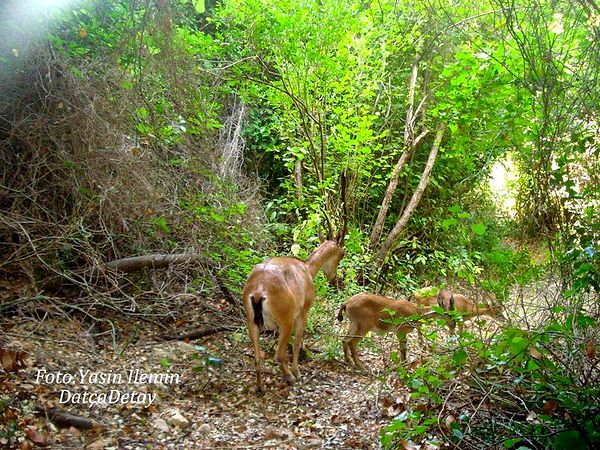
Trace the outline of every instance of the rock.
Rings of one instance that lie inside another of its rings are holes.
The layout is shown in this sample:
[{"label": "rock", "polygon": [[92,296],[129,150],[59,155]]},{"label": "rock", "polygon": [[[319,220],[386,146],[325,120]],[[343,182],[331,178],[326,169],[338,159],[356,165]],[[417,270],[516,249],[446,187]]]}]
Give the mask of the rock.
[{"label": "rock", "polygon": [[87,449],[94,450],[103,450],[106,446],[107,443],[106,443],[104,439],[98,439],[86,447]]},{"label": "rock", "polygon": [[294,439],[295,437],[294,433],[290,430],[282,428],[276,428],[271,426],[267,426],[265,430],[265,439],[282,439],[280,440]]},{"label": "rock", "polygon": [[184,417],[177,409],[171,409],[166,412],[167,414],[166,422],[169,424],[177,427],[183,429],[189,426],[189,420]]},{"label": "rock", "polygon": [[68,432],[71,436],[80,437],[82,434],[80,430],[72,426],[68,429]]},{"label": "rock", "polygon": [[198,429],[198,432],[202,434],[207,434],[211,431],[211,427],[207,424],[205,423],[201,425],[200,425]]},{"label": "rock", "polygon": [[198,353],[198,350],[195,348],[196,346],[192,344],[181,341],[178,341],[174,342],[174,347],[178,350],[184,353],[191,354],[189,355],[194,355]]},{"label": "rock", "polygon": [[165,420],[161,418],[157,418],[154,422],[153,427],[160,432],[168,432],[169,430],[169,426]]},{"label": "rock", "polygon": [[323,440],[316,438],[314,439],[310,439],[306,441],[304,447],[308,449],[318,448],[319,449],[323,447]]}]

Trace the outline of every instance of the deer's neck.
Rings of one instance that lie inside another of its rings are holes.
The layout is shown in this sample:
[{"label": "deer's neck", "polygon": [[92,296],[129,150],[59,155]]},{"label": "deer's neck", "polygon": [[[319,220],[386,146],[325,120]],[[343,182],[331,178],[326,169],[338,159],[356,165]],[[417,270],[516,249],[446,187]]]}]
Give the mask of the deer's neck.
[{"label": "deer's neck", "polygon": [[316,274],[327,262],[333,255],[333,249],[328,242],[324,242],[309,256],[305,262],[312,277],[314,278]]},{"label": "deer's neck", "polygon": [[477,305],[476,304],[473,312],[472,315],[475,316],[487,315],[491,315],[491,309],[488,307],[480,307]]}]

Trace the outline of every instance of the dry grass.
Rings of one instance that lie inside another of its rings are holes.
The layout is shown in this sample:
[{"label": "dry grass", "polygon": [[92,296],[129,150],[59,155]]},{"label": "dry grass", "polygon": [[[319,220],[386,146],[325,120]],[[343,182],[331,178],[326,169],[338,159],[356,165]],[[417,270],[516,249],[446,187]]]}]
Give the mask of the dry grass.
[{"label": "dry grass", "polygon": [[145,104],[141,93],[134,89],[121,89],[120,84],[128,76],[116,71],[111,63],[94,60],[94,66],[80,66],[76,76],[72,65],[47,48],[38,46],[18,68],[6,67],[0,74],[0,254],[5,256],[0,262],[0,274],[10,282],[0,287],[0,304],[5,315],[36,314],[41,305],[53,305],[48,311],[76,309],[83,314],[94,315],[103,310],[111,315],[120,314],[168,317],[185,304],[180,294],[190,292],[200,295],[213,295],[213,272],[202,265],[170,267],[167,271],[119,274],[102,270],[106,262],[128,256],[149,253],[197,253],[218,255],[229,223],[213,223],[198,214],[196,205],[209,204],[217,197],[221,203],[244,203],[246,208],[243,222],[236,216],[236,227],[255,234],[258,248],[265,244],[257,185],[240,178],[238,187],[214,175],[213,161],[218,160],[214,146],[216,135],[193,141],[186,135],[175,144],[168,145],[133,132],[136,106]]}]

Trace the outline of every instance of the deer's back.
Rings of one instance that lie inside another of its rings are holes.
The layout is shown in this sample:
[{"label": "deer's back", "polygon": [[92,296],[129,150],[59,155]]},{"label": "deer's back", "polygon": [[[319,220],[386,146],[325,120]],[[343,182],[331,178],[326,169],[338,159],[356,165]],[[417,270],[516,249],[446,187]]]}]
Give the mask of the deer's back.
[{"label": "deer's back", "polygon": [[[385,322],[398,318],[416,315],[418,311],[415,305],[408,301],[403,299],[392,299],[387,297],[366,293],[352,296],[346,303],[346,311],[348,316],[351,321],[360,323],[362,328],[366,330],[372,330],[377,329],[383,331],[392,331],[398,329],[398,326]],[[394,311],[396,314],[392,315],[386,310]]]}]

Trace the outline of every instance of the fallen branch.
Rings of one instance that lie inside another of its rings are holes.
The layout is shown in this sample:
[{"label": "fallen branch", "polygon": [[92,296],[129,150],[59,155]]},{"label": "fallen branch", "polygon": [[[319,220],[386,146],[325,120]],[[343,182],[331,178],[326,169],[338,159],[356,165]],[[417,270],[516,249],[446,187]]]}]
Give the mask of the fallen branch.
[{"label": "fallen branch", "polygon": [[[156,269],[161,269],[166,268],[174,264],[180,264],[197,262],[208,266],[213,269],[218,267],[217,263],[207,259],[198,254],[181,253],[183,254],[151,254],[120,259],[108,262],[106,264],[93,267],[89,276],[93,279],[98,279],[107,272],[113,272],[128,273],[137,271],[145,268]],[[42,290],[50,292],[62,292],[66,289],[75,290],[78,283],[62,274],[56,274],[48,279],[42,284]],[[68,292],[74,295],[74,292]]]},{"label": "fallen branch", "polygon": [[165,340],[169,340],[189,341],[199,339],[211,335],[224,331],[230,331],[236,328],[229,326],[219,326],[197,331],[182,335],[165,335],[161,337]]},{"label": "fallen branch", "polygon": [[208,260],[197,254],[150,254],[147,255],[125,258],[108,262],[105,266],[108,270],[120,272],[133,272],[144,268],[159,269],[168,267],[173,264],[179,264],[193,262],[199,262],[214,267],[217,265],[213,262]]},{"label": "fallen branch", "polygon": [[237,308],[241,308],[241,302],[236,300],[236,298],[225,284],[222,278],[217,274],[212,273],[212,275],[222,294],[225,300],[231,305]]},{"label": "fallen branch", "polygon": [[85,417],[73,414],[63,409],[56,408],[38,407],[37,409],[37,413],[46,417],[60,427],[64,428],[73,427],[81,429],[86,429],[101,428],[104,426],[91,419]]},{"label": "fallen branch", "polygon": [[[213,261],[209,260],[197,254],[151,254],[147,255],[125,258],[106,263],[105,267],[108,270],[120,272],[131,272],[145,268],[158,269],[165,268],[173,264],[177,264],[193,262],[198,262],[208,266],[212,269],[217,269],[217,264]],[[242,305],[231,292],[222,279],[218,274],[213,272],[212,275],[223,295],[225,300],[234,307],[238,308]]]}]

